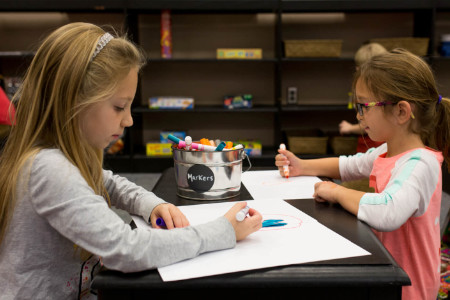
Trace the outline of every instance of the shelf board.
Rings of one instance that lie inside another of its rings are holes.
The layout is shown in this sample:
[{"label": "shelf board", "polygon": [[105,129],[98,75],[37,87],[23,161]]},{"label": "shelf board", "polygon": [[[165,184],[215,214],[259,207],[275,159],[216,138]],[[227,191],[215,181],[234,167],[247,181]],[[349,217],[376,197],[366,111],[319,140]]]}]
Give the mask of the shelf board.
[{"label": "shelf board", "polygon": [[141,106],[132,109],[133,113],[159,113],[163,112],[168,113],[176,112],[197,113],[244,113],[267,112],[277,112],[278,110],[276,106],[255,106],[251,108],[231,109],[224,108],[223,106],[198,106],[191,109],[151,109],[147,107]]},{"label": "shelf board", "polygon": [[345,61],[354,62],[354,57],[300,57],[296,58],[292,57],[293,58],[287,58],[285,57],[280,60],[283,62],[309,62],[307,61],[315,62],[319,61],[320,62],[341,62]]},{"label": "shelf board", "polygon": [[428,59],[433,60],[441,60],[446,61],[450,60],[450,56],[432,56]]},{"label": "shelf board", "polygon": [[205,58],[168,58],[170,59],[162,58],[150,58],[146,61],[149,63],[161,63],[159,62],[168,63],[180,62],[183,63],[219,63],[217,62],[224,63],[237,62],[242,63],[240,62],[247,63],[267,62],[271,62],[273,63],[279,61],[275,58],[252,59],[227,59]]},{"label": "shelf board", "polygon": [[1,2],[0,11],[56,11],[60,12],[81,11],[85,12],[94,11],[124,11],[126,7],[123,0],[48,0],[42,0],[38,1],[34,0],[2,0]]},{"label": "shelf board", "polygon": [[29,57],[33,57],[36,53],[37,52],[27,51],[0,51],[0,57],[12,58],[15,57],[22,58]]},{"label": "shelf board", "polygon": [[280,0],[281,12],[325,12],[348,11],[385,11],[389,10],[410,11],[420,9],[432,9],[434,6],[434,1],[412,0],[405,1],[403,0],[319,0]]},{"label": "shelf board", "polygon": [[220,13],[233,12],[271,12],[278,9],[278,0],[199,0],[161,0],[157,1],[139,0],[128,0],[128,9],[145,10],[155,10],[166,9],[188,11],[191,13],[196,12],[212,12],[216,11]]},{"label": "shelf board", "polygon": [[307,111],[347,111],[350,109],[345,105],[293,105],[291,106],[282,106],[281,109],[282,112],[288,112]]},{"label": "shelf board", "polygon": [[450,6],[447,1],[442,0],[438,1],[414,0],[308,0],[202,0],[130,0],[126,1],[120,0],[42,0],[38,1],[34,0],[2,0],[0,11],[108,11],[124,11],[142,13],[158,13],[163,9],[170,9],[176,13],[176,11],[194,13],[212,12],[223,13],[246,13],[275,12],[281,9],[284,12],[309,12],[356,11],[416,10],[421,9],[431,9],[435,7],[442,9],[448,9]]}]

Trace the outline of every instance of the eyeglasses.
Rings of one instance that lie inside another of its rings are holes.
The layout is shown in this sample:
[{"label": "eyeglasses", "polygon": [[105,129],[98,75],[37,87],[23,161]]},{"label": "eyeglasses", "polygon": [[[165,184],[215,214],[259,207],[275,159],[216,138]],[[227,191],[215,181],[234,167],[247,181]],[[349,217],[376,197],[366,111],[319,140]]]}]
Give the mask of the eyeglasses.
[{"label": "eyeglasses", "polygon": [[357,112],[361,116],[363,116],[364,110],[363,112],[363,107],[383,106],[388,105],[395,104],[391,102],[369,102],[367,103],[355,103]]},{"label": "eyeglasses", "polygon": [[[369,102],[367,103],[355,103],[357,112],[361,116],[363,116],[363,107],[383,106],[386,105],[396,104],[398,103],[388,102]],[[415,117],[412,111],[411,112],[411,118],[414,119],[415,119]]]}]

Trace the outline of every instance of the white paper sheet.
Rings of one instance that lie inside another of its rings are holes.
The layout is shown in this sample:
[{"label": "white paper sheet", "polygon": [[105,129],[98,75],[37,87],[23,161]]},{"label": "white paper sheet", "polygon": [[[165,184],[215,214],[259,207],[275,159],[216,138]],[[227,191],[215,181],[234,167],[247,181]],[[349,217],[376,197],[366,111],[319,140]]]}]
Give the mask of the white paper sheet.
[{"label": "white paper sheet", "polygon": [[[367,255],[370,253],[327,228],[306,214],[280,199],[272,199],[272,201],[247,201],[249,206],[253,207],[262,214],[264,219],[270,219],[277,218],[285,220],[288,224],[282,227],[264,228],[252,234],[245,239],[237,243],[236,248],[206,253],[195,258],[157,269],[164,281],[173,281],[254,269],[326,260]],[[193,225],[207,222],[224,214],[235,202],[225,202],[223,203],[203,204],[179,207]],[[149,226],[139,222],[138,226]]]},{"label": "white paper sheet", "polygon": [[301,176],[285,178],[281,176],[278,170],[267,170],[263,171],[250,171],[242,173],[241,180],[253,198],[259,200],[278,198],[285,199],[311,199],[314,193],[314,184],[321,181],[318,177],[312,176]]}]

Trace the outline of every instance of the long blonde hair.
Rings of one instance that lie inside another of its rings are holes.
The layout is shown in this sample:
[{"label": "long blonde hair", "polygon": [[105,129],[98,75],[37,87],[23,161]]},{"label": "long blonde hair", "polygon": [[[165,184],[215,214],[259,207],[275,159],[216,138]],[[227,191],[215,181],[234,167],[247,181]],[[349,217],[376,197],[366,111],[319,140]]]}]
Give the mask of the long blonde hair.
[{"label": "long blonde hair", "polygon": [[[404,49],[394,49],[386,53],[376,56],[360,66],[359,70],[355,73],[355,77],[353,83],[353,95],[356,95],[355,90],[357,80],[361,80],[365,85],[379,101],[389,101],[395,103],[401,101],[406,101],[412,104],[412,108],[415,118],[411,124],[410,130],[420,136],[424,144],[441,151],[450,171],[450,155],[449,151],[450,131],[450,99],[442,97],[438,91],[433,73],[429,66],[424,60]],[[385,110],[389,110],[387,105]]]},{"label": "long blonde hair", "polygon": [[99,39],[106,32],[96,25],[84,23],[71,23],[56,30],[47,37],[39,48],[27,71],[22,84],[13,101],[16,107],[15,121],[0,158],[0,244],[4,237],[15,206],[18,180],[24,170],[24,166],[29,165],[34,155],[44,148],[59,148],[69,161],[78,168],[83,177],[95,193],[109,199],[104,189],[102,174],[103,152],[88,145],[81,133],[78,115],[91,104],[104,100],[114,93],[117,83],[127,75],[130,69],[136,67],[141,68],[145,63],[145,58],[142,52],[125,37],[116,37],[107,44],[93,60],[92,57]]}]

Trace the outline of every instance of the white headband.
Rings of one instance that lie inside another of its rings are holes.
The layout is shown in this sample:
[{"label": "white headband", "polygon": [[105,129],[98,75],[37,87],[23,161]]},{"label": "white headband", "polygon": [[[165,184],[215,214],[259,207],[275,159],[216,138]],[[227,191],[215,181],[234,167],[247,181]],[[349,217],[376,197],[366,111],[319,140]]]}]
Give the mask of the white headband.
[{"label": "white headband", "polygon": [[103,34],[101,38],[100,38],[98,42],[95,50],[92,56],[91,61],[95,58],[102,49],[114,38],[111,34],[107,32],[108,33]]}]

